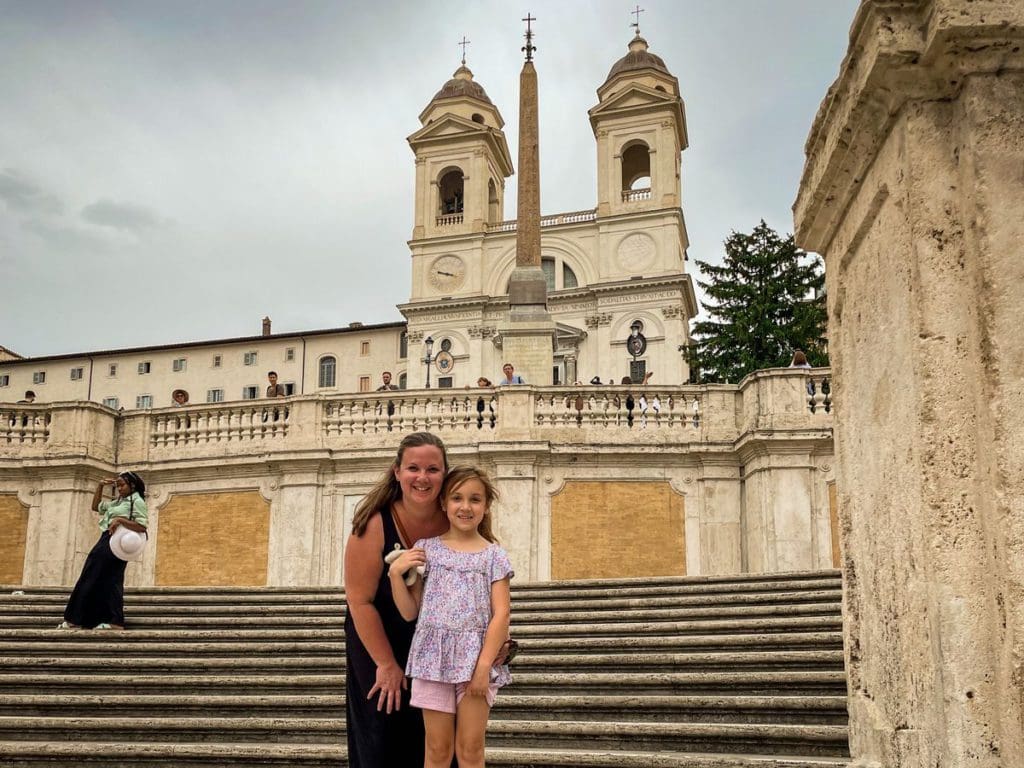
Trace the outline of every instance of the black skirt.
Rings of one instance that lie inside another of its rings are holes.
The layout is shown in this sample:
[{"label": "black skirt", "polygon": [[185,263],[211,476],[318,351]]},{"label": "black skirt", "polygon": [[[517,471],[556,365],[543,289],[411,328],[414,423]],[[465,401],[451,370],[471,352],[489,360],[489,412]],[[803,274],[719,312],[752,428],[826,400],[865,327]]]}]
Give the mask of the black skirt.
[{"label": "black skirt", "polygon": [[90,629],[101,623],[124,626],[123,600],[124,590],[124,576],[127,563],[114,555],[109,546],[110,533],[105,530],[89,553],[80,576],[72,592],[64,614],[64,620],[69,623]]}]

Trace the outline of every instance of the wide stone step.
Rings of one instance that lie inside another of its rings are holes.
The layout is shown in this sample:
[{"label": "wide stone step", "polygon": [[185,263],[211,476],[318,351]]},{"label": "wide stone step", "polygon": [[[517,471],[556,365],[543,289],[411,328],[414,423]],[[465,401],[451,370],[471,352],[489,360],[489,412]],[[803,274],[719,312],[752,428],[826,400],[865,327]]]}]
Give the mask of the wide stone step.
[{"label": "wide stone step", "polygon": [[[626,674],[697,670],[800,670],[804,669],[843,670],[843,651],[765,651],[750,649],[739,652],[665,654],[575,654],[532,656],[525,654],[515,660],[516,672],[585,674],[595,671]],[[241,670],[249,673],[281,674],[294,671],[299,674],[327,674],[342,672],[346,669],[345,656],[246,655],[230,656],[194,656],[139,655],[134,650],[132,655],[118,655],[119,664],[124,668],[146,673],[174,673],[203,672],[229,674]],[[97,669],[95,657],[59,656],[0,656],[0,674],[50,671],[54,674],[87,674]]]},{"label": "wide stone step", "polygon": [[[846,699],[842,696],[652,696],[646,695],[562,696],[542,694],[526,695],[511,692],[515,688],[506,688],[500,695],[491,716],[492,720],[513,719],[572,720],[598,722],[673,722],[794,723],[845,725],[847,720]],[[218,695],[209,693],[190,695],[106,694],[8,694],[0,698],[0,716],[91,716],[99,712],[129,711],[138,716],[161,717],[345,717],[345,696],[341,693],[326,695]]]},{"label": "wide stone step", "polygon": [[[846,727],[813,725],[664,723],[501,720],[490,723],[487,740],[494,746],[570,748],[582,742],[589,748],[621,749],[641,744],[647,749],[707,752],[749,751],[753,748],[764,752],[785,754],[846,755]],[[216,717],[110,717],[0,717],[0,740],[10,741],[55,738],[86,742],[108,740],[113,729],[124,740],[156,742],[182,742],[339,743],[344,739],[345,723],[344,718]]]},{"label": "wide stone step", "polygon": [[599,749],[622,750],[640,745],[649,750],[667,750],[697,752],[758,752],[781,754],[848,756],[848,734],[845,726],[774,724],[670,723],[605,722],[523,720],[501,720],[489,723],[487,741],[493,746],[569,749],[585,744],[588,750]]},{"label": "wide stone step", "polygon": [[846,696],[751,696],[733,695],[711,696],[676,695],[613,695],[579,696],[538,694],[532,696],[515,693],[513,688],[506,688],[499,696],[490,716],[492,720],[508,719],[572,720],[596,722],[712,722],[735,723],[801,723],[831,725],[846,725],[847,717]]},{"label": "wide stone step", "polygon": [[[598,592],[512,593],[513,610],[545,610],[550,609],[587,611],[596,608],[614,609],[642,607],[715,605],[720,604],[785,603],[836,601],[841,600],[841,585],[837,582],[817,588],[728,591],[698,592],[682,594],[664,590],[648,594],[630,594],[609,590]],[[264,599],[248,595],[201,596],[136,594],[127,592],[125,605],[137,609],[145,607],[172,610],[179,607],[208,609],[214,611],[231,608],[237,611],[252,610],[285,610],[300,607],[315,607],[320,610],[345,609],[344,595],[329,596],[315,595],[304,596],[271,595]],[[28,593],[21,596],[0,595],[0,613],[11,613],[28,606],[64,607],[69,595]]]},{"label": "wide stone step", "polygon": [[[690,672],[639,673],[623,675],[593,672],[573,674],[517,672],[509,692],[526,695],[557,693],[583,695],[732,694],[763,695],[845,695],[846,683],[843,671],[798,671]],[[282,674],[108,674],[96,670],[94,674],[15,673],[0,673],[0,694],[52,693],[98,694],[115,690],[133,694],[195,694],[201,692],[256,694],[324,695],[341,693],[344,689],[344,675],[286,673]]]},{"label": "wide stone step", "polygon": [[[344,655],[344,633],[332,630],[310,638],[307,633],[294,639],[287,633],[265,639],[253,638],[251,632],[204,632],[200,638],[195,632],[133,630],[128,633],[108,633],[101,631],[6,630],[0,633],[0,655],[37,656],[57,655],[76,656],[105,656],[110,654],[141,655],[156,654],[197,656],[214,655],[248,655],[257,656],[291,654],[301,656]],[[521,648],[521,658],[575,652],[623,654],[680,652],[688,650],[722,651],[754,648],[764,650],[842,650],[842,635],[837,632],[803,632],[767,634],[693,635],[623,638],[533,638]]]},{"label": "wide stone step", "polygon": [[[224,766],[294,766],[304,768],[346,768],[345,747],[298,744],[227,744],[193,743],[97,742],[90,744],[91,752],[74,743],[35,741],[0,741],[0,763],[7,768],[49,768],[79,766],[114,768],[167,768],[171,766],[188,766],[192,768],[220,768]],[[815,757],[790,757],[775,755],[705,754],[663,752],[591,750],[581,749],[563,750],[494,747],[487,750],[487,765],[509,768],[846,768],[848,761],[843,758]]]},{"label": "wide stone step", "polygon": [[162,717],[177,716],[208,717],[345,717],[345,696],[340,693],[324,695],[250,695],[243,694],[219,695],[204,694],[188,695],[112,694],[58,694],[45,695],[33,694],[8,694],[0,697],[0,716],[89,716],[101,712],[130,712],[138,716]]}]

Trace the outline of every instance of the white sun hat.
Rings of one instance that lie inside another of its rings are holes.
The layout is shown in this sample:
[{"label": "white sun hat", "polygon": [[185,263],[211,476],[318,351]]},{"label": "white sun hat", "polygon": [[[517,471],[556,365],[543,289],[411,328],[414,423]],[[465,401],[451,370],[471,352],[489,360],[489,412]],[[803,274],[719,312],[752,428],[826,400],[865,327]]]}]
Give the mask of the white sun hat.
[{"label": "white sun hat", "polygon": [[109,544],[112,552],[117,558],[127,561],[137,561],[141,559],[149,536],[132,530],[121,524],[111,536]]}]

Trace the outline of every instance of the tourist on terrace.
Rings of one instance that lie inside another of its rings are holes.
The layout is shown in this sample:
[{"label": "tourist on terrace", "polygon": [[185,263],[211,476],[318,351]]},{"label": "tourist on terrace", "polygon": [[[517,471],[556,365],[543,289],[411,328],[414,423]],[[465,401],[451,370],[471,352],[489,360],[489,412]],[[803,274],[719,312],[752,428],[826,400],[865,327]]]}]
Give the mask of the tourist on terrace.
[{"label": "tourist on terrace", "polygon": [[[146,536],[148,521],[148,510],[145,500],[145,483],[135,472],[124,472],[116,477],[103,480],[98,483],[93,496],[92,510],[99,513],[100,538],[89,553],[79,578],[72,592],[64,613],[64,620],[57,629],[124,629],[123,599],[124,591],[124,576],[127,560],[115,554],[117,541],[112,549],[111,539],[119,528],[123,527]],[[104,486],[112,486],[115,496],[112,501],[102,501]]]},{"label": "tourist on terrace", "polygon": [[345,548],[344,581],[346,590],[347,612],[345,623],[346,649],[348,765],[352,768],[412,768],[424,765],[424,729],[422,711],[409,705],[409,693],[405,670],[415,625],[404,620],[395,605],[384,557],[397,549],[409,549],[415,541],[442,535],[450,526],[440,503],[441,487],[448,467],[444,442],[428,432],[411,433],[401,441],[395,461],[356,508],[352,531]]},{"label": "tourist on terrace", "polygon": [[524,384],[526,383],[522,376],[515,374],[513,365],[507,361],[503,366],[502,370],[505,378],[499,383],[500,386],[504,386],[516,384]]},{"label": "tourist on terrace", "polygon": [[493,386],[492,382],[488,378],[480,376],[477,381],[478,388],[488,388]]},{"label": "tourist on terrace", "polygon": [[389,371],[385,371],[381,373],[382,379],[382,385],[377,388],[377,391],[394,391],[400,388],[396,385],[392,384],[392,373]]},{"label": "tourist on terrace", "polygon": [[789,367],[800,368],[810,368],[813,366],[810,365],[804,352],[800,350],[795,350]]},{"label": "tourist on terrace", "polygon": [[278,375],[276,371],[271,371],[267,373],[269,385],[266,390],[266,397],[271,398],[286,396],[285,386],[278,383]]},{"label": "tourist on terrace", "polygon": [[172,394],[172,403],[173,407],[182,407],[187,405],[189,401],[189,395],[187,391],[183,389],[175,389]]},{"label": "tourist on terrace", "polygon": [[25,392],[24,399],[18,401],[18,404],[30,404],[34,403],[36,396],[34,391],[29,390]]}]

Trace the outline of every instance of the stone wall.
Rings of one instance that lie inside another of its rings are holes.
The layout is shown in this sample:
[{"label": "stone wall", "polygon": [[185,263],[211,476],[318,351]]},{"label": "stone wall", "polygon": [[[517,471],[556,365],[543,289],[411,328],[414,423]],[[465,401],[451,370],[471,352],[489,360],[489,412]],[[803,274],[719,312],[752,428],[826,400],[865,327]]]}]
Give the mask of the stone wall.
[{"label": "stone wall", "polygon": [[[14,493],[28,506],[24,567],[6,562],[12,580],[33,584],[72,584],[97,536],[95,515],[89,507],[96,481],[116,470],[135,469],[147,480],[153,538],[142,561],[128,567],[129,585],[185,583],[295,585],[338,584],[354,507],[392,460],[401,435],[422,429],[434,432],[446,442],[452,463],[476,463],[493,474],[502,496],[495,510],[496,531],[522,580],[544,580],[556,575],[642,575],[653,572],[700,574],[813,569],[832,565],[826,484],[831,480],[831,408],[821,392],[809,399],[806,384],[827,378],[828,370],[779,369],[754,373],[738,385],[655,387],[541,387],[526,385],[494,389],[405,391],[365,395],[307,396],[260,402],[215,404],[120,414],[88,402],[0,407],[0,493]],[[558,537],[588,523],[590,505],[573,488],[601,487],[608,491],[592,522],[607,541],[596,548],[608,552],[616,531],[630,556],[605,561],[595,551],[593,572]],[[651,510],[652,519],[626,514],[630,503]]]},{"label": "stone wall", "polygon": [[863,2],[851,31],[851,46],[838,78],[823,102],[807,143],[807,164],[795,209],[798,244],[826,256],[831,353],[836,382],[837,488],[845,589],[847,667],[850,675],[851,749],[857,766],[972,766],[990,768],[1024,765],[1024,416],[1024,353],[1019,328],[1024,278],[1024,3],[997,1],[918,0],[914,2]]}]

